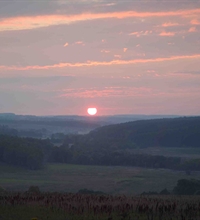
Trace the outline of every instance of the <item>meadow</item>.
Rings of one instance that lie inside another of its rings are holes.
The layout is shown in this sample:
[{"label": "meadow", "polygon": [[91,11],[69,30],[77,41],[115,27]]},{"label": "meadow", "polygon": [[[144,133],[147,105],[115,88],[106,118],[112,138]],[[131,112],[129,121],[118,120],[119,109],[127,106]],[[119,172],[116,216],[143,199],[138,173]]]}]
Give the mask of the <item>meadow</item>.
[{"label": "meadow", "polygon": [[118,195],[116,194],[132,195],[136,195],[146,191],[155,191],[159,192],[165,188],[166,188],[170,191],[174,188],[179,179],[192,179],[190,178],[200,179],[200,172],[193,172],[189,175],[182,171],[175,171],[164,169],[150,169],[135,167],[109,166],[95,166],[77,165],[50,163],[52,164],[46,164],[42,170],[33,171],[3,164],[0,164],[0,186],[9,191],[27,191],[30,186],[38,186],[41,191],[46,192],[70,192],[75,193],[84,188],[89,190],[100,191],[109,194]]},{"label": "meadow", "polygon": [[145,154],[156,155],[160,155],[168,157],[179,157],[183,158],[192,159],[199,158],[200,156],[200,148],[191,148],[193,147],[188,148],[172,147],[150,147],[148,148],[141,148],[131,149],[130,152],[137,154]]}]

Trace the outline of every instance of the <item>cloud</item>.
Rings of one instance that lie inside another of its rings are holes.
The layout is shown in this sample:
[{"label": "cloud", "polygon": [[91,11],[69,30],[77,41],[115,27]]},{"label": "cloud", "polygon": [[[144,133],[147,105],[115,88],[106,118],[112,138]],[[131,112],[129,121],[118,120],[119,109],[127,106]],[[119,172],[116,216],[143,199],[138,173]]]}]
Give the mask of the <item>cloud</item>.
[{"label": "cloud", "polygon": [[194,19],[189,22],[193,25],[200,25],[200,21],[196,19]]},{"label": "cloud", "polygon": [[164,31],[159,34],[161,36],[174,36],[175,34],[175,32],[166,32]]},{"label": "cloud", "polygon": [[2,18],[0,22],[0,31],[22,30],[39,28],[44,27],[53,26],[51,25],[71,24],[75,22],[85,21],[99,19],[109,19],[113,18],[118,19],[122,19],[134,17],[142,18],[153,17],[157,17],[178,16],[182,16],[198,14],[200,13],[200,8],[196,8],[198,9],[183,10],[173,11],[152,12],[148,12],[126,11],[122,12],[102,13],[86,13],[74,15],[52,15],[30,16],[22,16],[6,18]]},{"label": "cloud", "polygon": [[80,98],[98,98],[105,97],[127,97],[146,96],[146,94],[152,93],[152,90],[154,89],[143,87],[139,87],[135,88],[129,87],[106,87],[102,88],[91,88],[87,89],[83,88],[77,89],[66,89],[62,91],[65,92],[57,97],[61,98],[64,97],[69,98],[67,97]]},{"label": "cloud", "polygon": [[123,48],[123,52],[126,52],[128,49],[129,48]]},{"label": "cloud", "polygon": [[122,56],[118,54],[114,55],[115,58],[121,59]]},{"label": "cloud", "polygon": [[74,43],[76,44],[80,44],[78,45],[82,44],[81,45],[85,44],[81,41],[77,41],[77,42]]},{"label": "cloud", "polygon": [[196,27],[192,27],[187,31],[192,32],[196,32],[196,30],[197,32]]},{"label": "cloud", "polygon": [[66,42],[64,45],[64,47],[67,47],[69,44]]},{"label": "cloud", "polygon": [[140,32],[133,32],[128,34],[131,36],[134,35],[138,37],[140,36]]},{"label": "cloud", "polygon": [[164,23],[160,26],[165,27],[179,26],[181,24],[177,23],[165,22],[167,23]]},{"label": "cloud", "polygon": [[77,41],[72,45],[78,45],[85,46],[85,43],[82,41]]},{"label": "cloud", "polygon": [[155,73],[157,71],[153,70],[147,70],[147,73]]},{"label": "cloud", "polygon": [[[125,60],[121,60],[101,61],[90,61],[79,63],[59,63],[51,65],[41,66],[37,65],[33,66],[0,66],[0,69],[5,70],[44,70],[60,68],[71,67],[88,67],[103,66],[122,65],[129,65],[145,63],[151,63],[162,62],[178,60],[185,59],[200,59],[200,54],[195,54],[193,55],[185,55],[166,57],[162,57],[145,59],[141,59]],[[121,55],[114,55],[115,57]]]},{"label": "cloud", "polygon": [[108,50],[103,49],[102,51],[101,49],[101,53],[110,53],[110,51]]},{"label": "cloud", "polygon": [[106,7],[115,6],[117,4],[115,3],[109,3],[105,4],[99,4],[92,6],[95,7]]},{"label": "cloud", "polygon": [[140,37],[142,35],[148,35],[153,33],[153,31],[149,31],[148,30],[144,31],[136,32],[129,33],[130,36],[134,35],[138,37]]}]

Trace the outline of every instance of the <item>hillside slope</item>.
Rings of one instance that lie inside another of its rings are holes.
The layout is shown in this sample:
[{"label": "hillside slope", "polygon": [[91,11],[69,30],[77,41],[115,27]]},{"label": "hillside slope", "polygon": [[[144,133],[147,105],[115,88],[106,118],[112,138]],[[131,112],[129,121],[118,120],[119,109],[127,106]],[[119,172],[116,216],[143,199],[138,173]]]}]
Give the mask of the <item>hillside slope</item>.
[{"label": "hillside slope", "polygon": [[200,147],[200,117],[179,117],[181,118],[169,119],[157,119],[137,121],[119,124],[115,125],[111,125],[98,128],[92,131],[87,135],[83,136],[84,142],[88,145],[92,145],[96,147],[109,147],[113,146],[120,149],[140,147],[140,148],[153,147],[191,147],[196,148]]}]

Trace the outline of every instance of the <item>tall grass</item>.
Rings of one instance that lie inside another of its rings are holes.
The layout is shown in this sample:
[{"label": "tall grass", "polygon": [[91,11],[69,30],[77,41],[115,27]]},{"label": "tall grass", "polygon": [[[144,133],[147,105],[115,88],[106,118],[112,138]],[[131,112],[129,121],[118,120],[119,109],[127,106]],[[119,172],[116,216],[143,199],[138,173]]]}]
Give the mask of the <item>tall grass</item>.
[{"label": "tall grass", "polygon": [[35,217],[39,220],[116,220],[159,220],[164,220],[168,219],[173,220],[200,220],[200,196],[183,196],[179,197],[171,196],[134,196],[130,197],[122,195],[121,196],[80,194],[64,193],[19,193],[8,193],[0,196],[0,218],[8,220],[30,220]]}]

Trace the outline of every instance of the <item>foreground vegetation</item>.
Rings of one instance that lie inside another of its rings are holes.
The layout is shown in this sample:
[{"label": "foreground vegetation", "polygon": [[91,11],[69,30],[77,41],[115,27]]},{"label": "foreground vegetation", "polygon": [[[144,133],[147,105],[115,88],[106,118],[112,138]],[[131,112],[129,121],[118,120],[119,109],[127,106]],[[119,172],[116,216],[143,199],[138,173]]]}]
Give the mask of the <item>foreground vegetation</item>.
[{"label": "foreground vegetation", "polygon": [[93,220],[91,219],[100,220],[128,220],[132,219],[143,220],[149,219],[154,220],[162,220],[166,219],[175,220],[196,220],[200,219],[200,197],[196,196],[189,197],[161,196],[148,197],[144,196],[138,197],[114,196],[106,195],[99,195],[55,193],[21,193],[12,193],[0,196],[0,216],[2,219],[11,220],[16,219],[25,220],[35,218],[39,220]]}]

